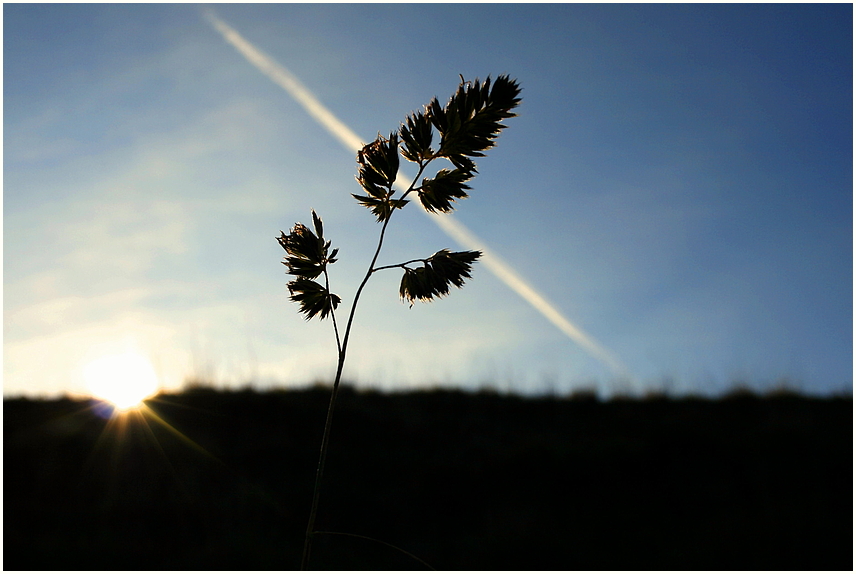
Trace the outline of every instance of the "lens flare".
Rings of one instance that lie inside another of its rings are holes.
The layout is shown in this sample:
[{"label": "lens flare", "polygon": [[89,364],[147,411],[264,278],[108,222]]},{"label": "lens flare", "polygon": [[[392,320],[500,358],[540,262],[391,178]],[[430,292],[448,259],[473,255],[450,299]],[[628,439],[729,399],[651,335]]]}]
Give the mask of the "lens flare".
[{"label": "lens flare", "polygon": [[83,374],[87,387],[94,397],[108,402],[118,411],[125,411],[137,408],[141,405],[142,401],[156,393],[158,389],[158,382],[156,374],[152,365],[148,358],[137,352],[129,351],[121,354],[105,355],[92,361],[84,369]]}]

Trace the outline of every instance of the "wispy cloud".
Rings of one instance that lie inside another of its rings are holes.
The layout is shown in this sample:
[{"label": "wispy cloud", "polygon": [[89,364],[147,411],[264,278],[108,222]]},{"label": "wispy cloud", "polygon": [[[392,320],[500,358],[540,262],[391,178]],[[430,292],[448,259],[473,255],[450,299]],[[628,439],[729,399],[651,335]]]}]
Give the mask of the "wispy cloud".
[{"label": "wispy cloud", "polygon": [[[273,195],[272,175],[253,171],[253,162],[242,162],[241,153],[265,142],[264,116],[243,99],[198,114],[171,130],[139,133],[126,148],[114,150],[102,167],[88,157],[74,157],[39,170],[39,181],[31,182],[26,168],[16,164],[14,189],[14,206],[4,214],[7,252],[16,256],[6,260],[4,290],[4,392],[49,393],[83,389],[80,366],[108,349],[110,342],[133,338],[137,347],[149,354],[164,386],[179,386],[184,378],[196,374],[193,354],[188,350],[197,340],[210,339],[217,343],[202,349],[197,363],[212,360],[217,380],[248,379],[244,332],[231,333],[242,322],[249,304],[264,307],[252,294],[235,293],[235,284],[246,285],[254,267],[222,269],[215,260],[199,261],[196,254],[212,244],[252,252],[247,248],[271,237],[247,237],[241,222],[282,208],[282,199]],[[224,155],[234,158],[228,169],[238,165],[248,174],[230,182],[218,168]],[[18,151],[41,144],[42,139],[12,140]],[[217,279],[199,280],[212,273]],[[239,221],[232,227],[220,223]]]},{"label": "wispy cloud", "polygon": [[[540,293],[461,223],[449,215],[431,215],[426,213],[441,229],[466,249],[476,249],[483,252],[482,263],[498,278],[568,337],[593,357],[608,367],[615,376],[626,379],[633,379],[632,375],[615,354],[565,317],[556,306]],[[240,34],[218,17],[211,9],[203,12],[205,19],[240,53],[255,67],[287,92],[325,129],[350,151],[355,152],[362,148],[364,141],[329,110],[287,69],[243,38]],[[400,177],[396,183],[399,187],[406,186]]]}]

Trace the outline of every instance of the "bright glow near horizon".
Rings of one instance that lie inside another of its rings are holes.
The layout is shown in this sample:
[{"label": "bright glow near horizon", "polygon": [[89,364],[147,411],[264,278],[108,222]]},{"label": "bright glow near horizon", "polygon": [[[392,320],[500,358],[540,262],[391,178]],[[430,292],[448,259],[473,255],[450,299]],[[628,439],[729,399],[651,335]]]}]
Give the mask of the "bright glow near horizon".
[{"label": "bright glow near horizon", "polygon": [[124,411],[136,408],[147,398],[155,394],[158,389],[158,381],[157,376],[151,363],[147,357],[135,351],[127,351],[120,354],[104,355],[88,363],[84,369],[83,374],[87,387],[95,397],[110,402],[118,411]]},{"label": "bright glow near horizon", "polygon": [[785,383],[809,394],[849,393],[853,379],[852,202],[852,126],[842,120],[852,109],[852,5],[647,5],[501,4],[486,12],[479,5],[241,4],[213,6],[223,20],[203,19],[204,6],[173,4],[9,4],[4,6],[4,341],[3,374],[5,396],[90,396],[82,372],[91,360],[133,349],[150,359],[162,388],[178,389],[188,380],[209,381],[219,388],[299,386],[332,379],[336,345],[330,323],[306,323],[289,300],[277,234],[317,210],[341,256],[330,277],[347,308],[377,242],[371,216],[349,196],[356,191],[354,150],[435,96],[443,103],[464,77],[509,74],[523,86],[521,111],[480,166],[472,192],[455,217],[426,217],[417,204],[397,215],[381,256],[383,265],[408,260],[445,248],[486,251],[467,287],[435,305],[401,305],[394,271],[377,275],[360,301],[345,377],[359,387],[396,390],[434,386],[538,394],[593,388],[602,397],[651,391],[717,396],[739,383],[761,392]]}]

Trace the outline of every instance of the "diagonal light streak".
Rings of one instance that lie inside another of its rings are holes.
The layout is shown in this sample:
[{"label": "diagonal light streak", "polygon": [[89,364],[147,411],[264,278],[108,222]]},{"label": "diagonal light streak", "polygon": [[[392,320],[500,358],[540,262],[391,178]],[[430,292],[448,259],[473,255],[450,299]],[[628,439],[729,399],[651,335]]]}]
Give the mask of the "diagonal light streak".
[{"label": "diagonal light streak", "polygon": [[[566,318],[559,310],[462,224],[450,215],[431,214],[423,211],[448,235],[466,249],[478,250],[483,253],[480,261],[497,277],[591,356],[603,363],[618,377],[633,380],[628,370],[614,354]],[[323,105],[294,75],[272,58],[253,46],[209,9],[203,13],[206,20],[239,52],[255,67],[287,92],[315,119],[348,150],[355,153],[363,147],[364,141]],[[398,189],[406,190],[408,184],[400,176],[396,183]]]},{"label": "diagonal light streak", "polygon": [[433,215],[429,213],[439,227],[462,246],[468,249],[482,251],[482,256],[479,260],[497,277],[594,358],[609,367],[613,374],[626,379],[632,379],[628,370],[615,355],[569,320],[550,302],[536,290],[515,271],[462,224],[450,216]]}]

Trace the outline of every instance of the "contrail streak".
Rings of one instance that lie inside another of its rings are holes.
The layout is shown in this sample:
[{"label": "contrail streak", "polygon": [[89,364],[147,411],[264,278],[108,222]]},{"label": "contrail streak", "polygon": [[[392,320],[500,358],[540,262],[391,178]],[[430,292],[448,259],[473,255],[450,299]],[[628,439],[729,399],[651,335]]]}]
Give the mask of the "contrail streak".
[{"label": "contrail streak", "polygon": [[[632,379],[627,369],[610,351],[568,320],[559,310],[464,226],[450,215],[437,215],[423,211],[447,234],[466,249],[478,250],[483,253],[480,261],[498,278],[589,354],[604,364],[618,377]],[[248,42],[237,32],[220,19],[209,9],[204,12],[204,17],[218,32],[254,66],[287,92],[314,118],[349,151],[355,153],[363,147],[364,141],[323,105],[297,78],[281,65]],[[408,185],[400,178],[396,182],[397,187],[405,191]]]},{"label": "contrail streak", "polygon": [[613,373],[623,378],[631,378],[628,370],[612,353],[562,315],[560,311],[542,295],[538,292],[505,262],[488,248],[464,226],[450,216],[429,214],[443,231],[467,249],[478,250],[482,252],[481,262],[497,277],[593,357],[597,359],[610,368]]},{"label": "contrail streak", "polygon": [[315,119],[347,148],[356,151],[362,148],[364,144],[358,136],[336,117],[291,73],[271,58],[253,46],[234,30],[221,20],[210,10],[205,10],[204,16],[226,40],[240,52],[247,60],[275,83],[285,90]]}]

